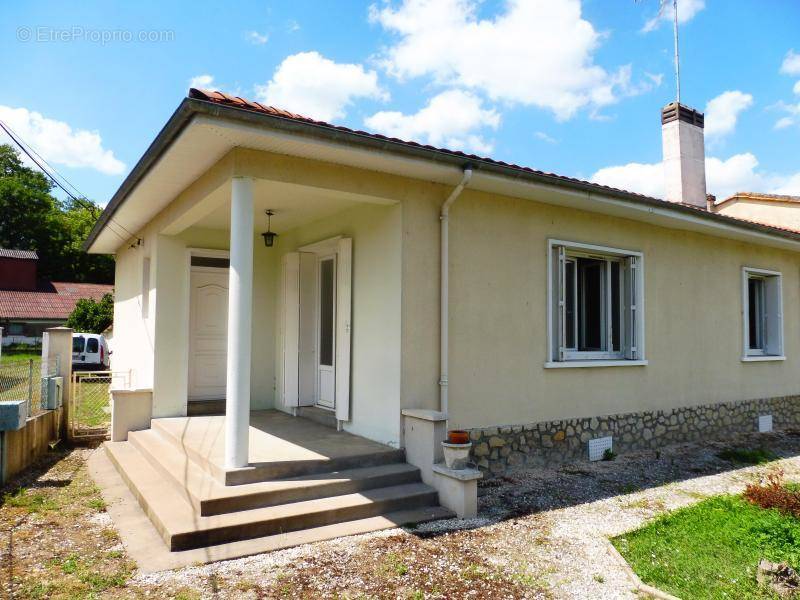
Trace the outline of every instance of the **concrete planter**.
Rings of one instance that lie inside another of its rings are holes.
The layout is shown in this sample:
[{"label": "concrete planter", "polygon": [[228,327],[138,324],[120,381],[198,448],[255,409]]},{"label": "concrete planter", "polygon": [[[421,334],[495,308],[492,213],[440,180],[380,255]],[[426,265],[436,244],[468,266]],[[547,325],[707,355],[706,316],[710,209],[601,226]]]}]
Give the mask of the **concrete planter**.
[{"label": "concrete planter", "polygon": [[464,444],[453,444],[443,441],[442,445],[445,463],[449,469],[456,470],[466,469],[472,444],[471,442]]}]

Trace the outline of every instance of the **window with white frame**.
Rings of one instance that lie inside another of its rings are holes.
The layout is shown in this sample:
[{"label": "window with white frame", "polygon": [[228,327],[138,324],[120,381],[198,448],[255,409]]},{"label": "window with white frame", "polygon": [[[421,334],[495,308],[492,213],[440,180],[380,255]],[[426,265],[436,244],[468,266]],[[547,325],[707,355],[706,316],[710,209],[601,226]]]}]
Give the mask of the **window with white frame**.
[{"label": "window with white frame", "polygon": [[744,343],[743,358],[783,357],[783,328],[781,275],[777,272],[745,267],[743,271],[743,315]]},{"label": "window with white frame", "polygon": [[550,362],[587,361],[640,361],[644,359],[643,338],[642,283],[643,257],[641,253],[598,246],[550,240],[551,271],[550,276],[551,305],[549,315]]}]

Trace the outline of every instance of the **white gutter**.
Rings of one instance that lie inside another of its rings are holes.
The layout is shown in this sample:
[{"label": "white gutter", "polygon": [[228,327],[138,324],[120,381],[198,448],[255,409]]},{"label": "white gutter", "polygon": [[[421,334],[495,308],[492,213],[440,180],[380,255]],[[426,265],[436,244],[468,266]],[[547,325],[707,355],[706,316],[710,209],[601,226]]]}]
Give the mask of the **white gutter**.
[{"label": "white gutter", "polygon": [[440,238],[441,246],[440,256],[441,262],[440,293],[440,376],[439,380],[440,392],[440,410],[446,417],[448,412],[448,355],[449,283],[449,252],[448,233],[449,209],[470,181],[473,173],[471,167],[465,167],[461,181],[454,189],[442,205],[440,214],[441,234]]}]

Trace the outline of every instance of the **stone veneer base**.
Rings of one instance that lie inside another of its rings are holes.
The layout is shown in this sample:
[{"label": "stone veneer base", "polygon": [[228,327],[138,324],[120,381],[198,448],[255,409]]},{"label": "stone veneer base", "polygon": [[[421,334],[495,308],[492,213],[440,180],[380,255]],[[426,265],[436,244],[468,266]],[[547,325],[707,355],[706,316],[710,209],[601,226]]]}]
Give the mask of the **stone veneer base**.
[{"label": "stone veneer base", "polygon": [[773,415],[773,428],[777,430],[800,426],[800,395],[764,399],[740,401],[653,411],[551,421],[532,424],[470,429],[470,438],[473,443],[471,458],[485,474],[500,475],[516,468],[549,466],[579,460],[588,460],[588,440],[612,435],[614,453],[655,448],[666,444],[697,441],[704,439],[724,439],[738,433],[758,431],[758,415]]}]

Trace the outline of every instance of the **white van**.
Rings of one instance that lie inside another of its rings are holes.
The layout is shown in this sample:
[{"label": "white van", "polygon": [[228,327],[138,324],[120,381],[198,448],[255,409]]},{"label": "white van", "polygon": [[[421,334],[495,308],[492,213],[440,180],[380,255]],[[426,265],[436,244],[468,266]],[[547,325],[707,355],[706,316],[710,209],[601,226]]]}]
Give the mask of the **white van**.
[{"label": "white van", "polygon": [[73,337],[72,356],[74,368],[104,370],[109,368],[110,362],[110,353],[107,342],[102,334],[86,333],[82,333],[74,332]]}]

